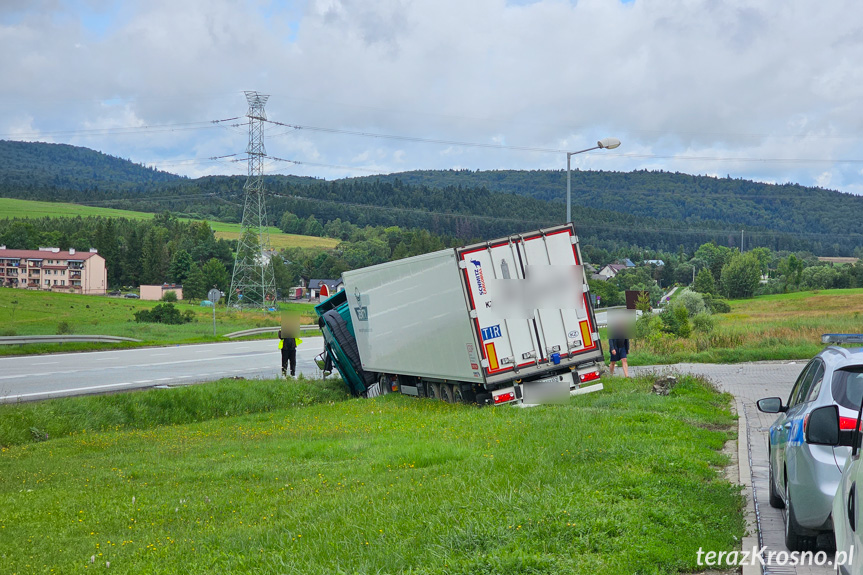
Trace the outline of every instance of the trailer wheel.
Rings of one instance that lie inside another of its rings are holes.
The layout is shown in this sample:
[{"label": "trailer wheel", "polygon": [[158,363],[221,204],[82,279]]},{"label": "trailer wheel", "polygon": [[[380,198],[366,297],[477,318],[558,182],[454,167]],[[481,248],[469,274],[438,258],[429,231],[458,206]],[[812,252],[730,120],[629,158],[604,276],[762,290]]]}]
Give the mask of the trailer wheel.
[{"label": "trailer wheel", "polygon": [[391,393],[392,389],[392,382],[390,376],[383,373],[379,375],[379,380],[380,394],[385,395]]},{"label": "trailer wheel", "polygon": [[439,384],[435,383],[429,382],[426,385],[426,397],[433,399],[440,399],[440,389]]},{"label": "trailer wheel", "polygon": [[456,384],[452,386],[452,393],[453,403],[465,403],[465,399],[461,389],[461,384]]},{"label": "trailer wheel", "polygon": [[440,396],[441,400],[447,403],[454,403],[453,397],[453,393],[451,384],[440,384]]}]

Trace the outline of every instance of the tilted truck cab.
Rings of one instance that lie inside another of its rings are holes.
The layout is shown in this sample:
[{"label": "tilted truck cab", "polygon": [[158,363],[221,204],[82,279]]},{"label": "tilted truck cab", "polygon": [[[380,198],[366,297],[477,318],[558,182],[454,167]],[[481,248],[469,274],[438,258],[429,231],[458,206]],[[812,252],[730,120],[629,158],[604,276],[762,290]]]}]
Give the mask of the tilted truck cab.
[{"label": "tilted truck cab", "polygon": [[598,378],[602,352],[574,226],[564,225],[454,249],[448,249],[343,273],[345,289],[315,307],[325,339],[325,351],[354,395],[367,397],[396,390],[411,395],[487,404],[518,402],[537,403],[577,391],[581,384]]}]

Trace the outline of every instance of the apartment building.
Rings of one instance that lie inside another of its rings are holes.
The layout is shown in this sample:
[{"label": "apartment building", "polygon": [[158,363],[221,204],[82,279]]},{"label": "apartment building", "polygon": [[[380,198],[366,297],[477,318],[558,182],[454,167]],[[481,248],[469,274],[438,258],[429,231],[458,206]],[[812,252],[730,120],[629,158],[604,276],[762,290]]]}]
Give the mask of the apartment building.
[{"label": "apartment building", "polygon": [[36,290],[56,291],[100,295],[105,295],[107,286],[107,273],[105,260],[93,248],[87,252],[80,252],[73,249],[62,251],[58,248],[44,247],[37,250],[12,250],[0,245],[0,286]]}]

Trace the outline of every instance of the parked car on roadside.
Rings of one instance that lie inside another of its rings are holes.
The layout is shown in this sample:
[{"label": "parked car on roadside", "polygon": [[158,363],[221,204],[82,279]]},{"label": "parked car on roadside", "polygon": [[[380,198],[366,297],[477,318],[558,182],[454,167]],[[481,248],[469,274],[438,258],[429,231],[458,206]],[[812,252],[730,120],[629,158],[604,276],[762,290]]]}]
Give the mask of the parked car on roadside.
[{"label": "parked car on roadside", "polygon": [[[814,357],[802,370],[793,387],[786,405],[777,397],[761,399],[757,403],[759,410],[766,413],[779,413],[778,417],[769,429],[769,502],[772,507],[785,508],[785,543],[789,550],[795,551],[813,548],[819,535],[832,533],[834,525],[831,511],[844,464],[851,450],[847,445],[829,445],[807,441],[807,427],[812,411],[824,407],[835,406],[841,431],[853,431],[863,395],[863,378],[854,374],[863,373],[863,348],[850,349],[831,345]],[[827,334],[821,339],[826,343],[840,343],[863,342],[863,335],[850,334]]]},{"label": "parked car on roadside", "polygon": [[140,299],[140,297],[138,294],[132,293],[128,293],[124,295],[125,298],[134,299]]}]

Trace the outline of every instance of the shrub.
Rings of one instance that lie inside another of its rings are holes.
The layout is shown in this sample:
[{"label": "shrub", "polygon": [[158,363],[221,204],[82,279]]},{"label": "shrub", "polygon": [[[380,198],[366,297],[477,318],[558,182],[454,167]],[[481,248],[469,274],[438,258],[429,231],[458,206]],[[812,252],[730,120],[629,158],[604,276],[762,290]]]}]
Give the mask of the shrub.
[{"label": "shrub", "polygon": [[663,323],[663,330],[682,338],[688,338],[691,334],[691,327],[689,323],[689,314],[685,306],[679,305],[668,308],[661,313],[660,317]]},{"label": "shrub", "polygon": [[724,299],[714,296],[704,295],[703,298],[706,305],[713,314],[724,313],[729,313],[731,310],[729,303]]},{"label": "shrub", "polygon": [[704,313],[711,313],[705,303],[705,298],[699,293],[686,289],[674,300],[672,306],[684,306],[687,310],[690,317]]},{"label": "shrub", "polygon": [[73,328],[71,324],[64,320],[58,323],[56,331],[58,335],[62,335],[69,334],[73,333]]},{"label": "shrub", "polygon": [[[179,310],[171,303],[160,303],[150,310],[140,310],[134,314],[136,322],[160,323],[167,324],[180,324],[190,322],[191,318],[186,314],[181,314]],[[192,319],[195,315],[191,313]]]},{"label": "shrub", "polygon": [[634,339],[647,340],[661,332],[663,326],[663,322],[659,316],[654,314],[646,313],[639,317],[635,324],[635,335]]},{"label": "shrub", "polygon": [[692,329],[696,332],[704,334],[710,334],[715,328],[715,321],[713,317],[706,313],[700,313],[692,316]]},{"label": "shrub", "polygon": [[169,290],[164,293],[161,299],[161,301],[165,302],[174,303],[178,301],[177,295],[175,291]]}]

